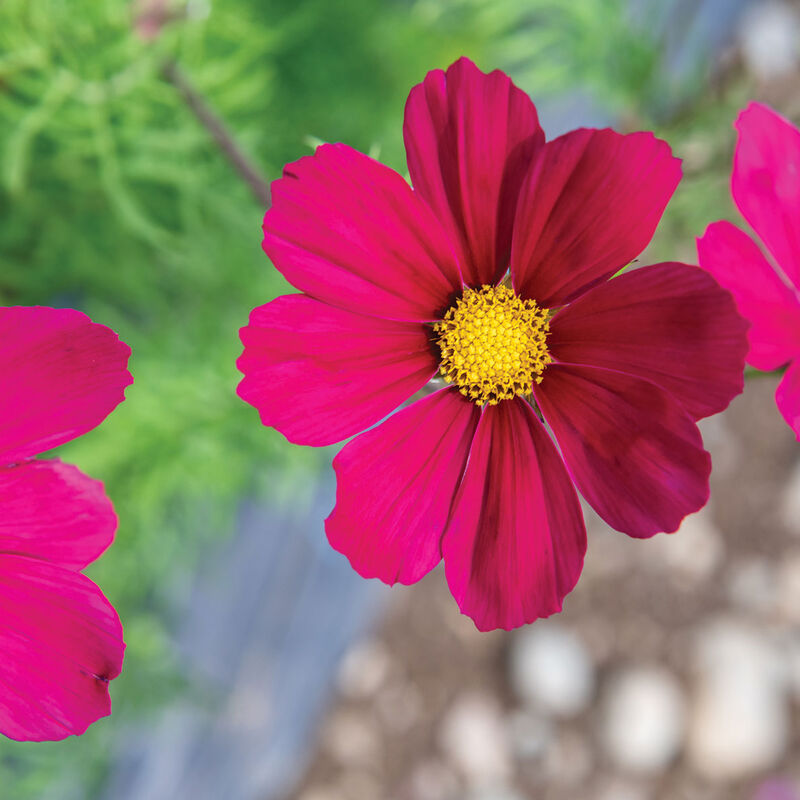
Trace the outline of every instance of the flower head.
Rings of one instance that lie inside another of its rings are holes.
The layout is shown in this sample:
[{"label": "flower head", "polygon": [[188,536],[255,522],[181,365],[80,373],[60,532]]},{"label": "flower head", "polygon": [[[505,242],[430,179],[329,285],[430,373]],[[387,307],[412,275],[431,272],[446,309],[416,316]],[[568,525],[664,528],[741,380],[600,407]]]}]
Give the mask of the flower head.
[{"label": "flower head", "polygon": [[[289,166],[273,185],[273,205],[264,218],[264,249],[278,269],[303,293],[284,296],[254,310],[242,336],[240,396],[292,442],[321,447],[358,434],[336,457],[337,503],[325,524],[328,538],[360,574],[392,583],[414,583],[444,559],[447,580],[461,610],[481,629],[511,628],[558,611],[580,576],[587,539],[576,488],[610,525],[637,538],[676,529],[683,517],[707,502],[710,464],[695,421],[723,409],[741,388],[746,328],[729,294],[699,268],[668,262],[609,279],[645,248],[680,177],[680,162],[652,134],[580,129],[546,143],[532,101],[499,71],[486,75],[465,58],[413,87],[406,106],[404,132],[412,189],[400,175],[344,145],[325,145]],[[380,421],[438,374],[448,385]]]},{"label": "flower head", "polygon": [[733,294],[740,312],[750,322],[748,363],[760,370],[772,370],[789,365],[776,393],[777,407],[800,441],[800,130],[769,108],[758,103],[752,103],[739,114],[735,125],[738,135],[732,174],[732,195],[738,209],[762,241],[767,253],[742,229],[726,221],[713,222],[697,242],[700,266],[707,270]]},{"label": "flower head", "polygon": [[95,720],[110,713],[108,682],[120,673],[123,655],[122,629],[117,614],[97,586],[80,572],[110,545],[118,521],[101,484],[59,460],[32,457],[94,429],[124,397],[123,389],[132,381],[126,367],[130,351],[109,328],[95,324],[77,310],[35,307],[0,307],[0,733],[17,740],[54,740],[81,733]]}]

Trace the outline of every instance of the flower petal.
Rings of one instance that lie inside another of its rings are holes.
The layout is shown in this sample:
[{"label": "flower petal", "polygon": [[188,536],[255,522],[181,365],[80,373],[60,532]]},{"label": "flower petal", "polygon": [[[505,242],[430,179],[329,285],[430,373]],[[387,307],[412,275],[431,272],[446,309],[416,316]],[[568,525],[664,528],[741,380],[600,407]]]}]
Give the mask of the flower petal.
[{"label": "flower petal", "polygon": [[795,285],[800,288],[800,131],[776,112],[758,103],[751,103],[740,114],[735,124],[739,134],[734,159],[732,178],[732,192],[737,207],[765,244],[783,271]]},{"label": "flower petal", "polygon": [[275,265],[294,286],[316,298],[346,310],[391,319],[418,321],[436,319],[461,286],[460,275],[450,240],[431,211],[398,173],[343,144],[323,145],[312,155],[285,166],[283,178],[272,183],[272,205],[265,215],[263,248]]},{"label": "flower petal", "polygon": [[79,735],[93,722],[110,713],[108,682],[119,674],[123,657],[122,629],[116,612],[97,587],[83,575],[52,564],[17,555],[0,554],[0,729],[0,733],[17,740],[59,740],[73,734]]},{"label": "flower petal", "polygon": [[25,459],[77,437],[94,428],[124,399],[124,388],[133,381],[126,367],[131,350],[107,327],[94,323],[84,314],[75,310],[38,307],[1,307],[0,312],[0,465]]},{"label": "flower petal", "polygon": [[259,410],[263,424],[276,428],[295,444],[322,446],[343,440],[379,421],[426,384],[438,369],[424,325],[417,323],[401,323],[355,314],[332,307],[304,295],[290,295],[281,297],[252,311],[249,325],[240,330],[245,349],[236,366],[246,375],[238,387],[239,396]]},{"label": "flower petal", "polygon": [[479,630],[510,629],[560,611],[564,597],[572,590],[581,572],[586,548],[586,533],[577,495],[553,442],[526,402],[516,399],[485,407],[475,437],[466,471],[442,545],[448,583],[461,611],[471,617]]},{"label": "flower petal", "polygon": [[496,282],[507,269],[511,243],[512,226],[520,186],[534,154],[544,141],[535,107],[528,96],[500,71],[484,74],[469,59],[461,58],[445,71],[430,71],[424,81],[411,90],[405,109],[404,135],[409,170],[415,190],[425,199],[457,243],[465,283],[474,286]]},{"label": "flower petal", "polygon": [[669,391],[695,420],[719,412],[743,389],[743,371],[747,345],[747,324],[737,311],[731,294],[699,268],[676,263],[666,263],[634,270],[594,287],[553,317],[547,345],[556,361],[608,368],[642,377]]},{"label": "flower petal", "polygon": [[758,369],[773,370],[800,354],[800,305],[796,294],[777,274],[754,241],[746,233],[726,220],[710,224],[697,243],[700,266],[712,274],[720,284],[732,293],[740,312],[751,324],[748,332],[749,350],[747,361]]},{"label": "flower petal", "polygon": [[415,582],[436,566],[441,559],[440,542],[457,485],[462,476],[479,416],[478,407],[464,398],[452,387],[428,396],[396,414],[379,426],[359,436],[343,448],[333,462],[337,477],[337,504],[325,524],[330,545],[346,556],[355,570],[364,577],[376,577],[389,584]]},{"label": "flower petal", "polygon": [[117,518],[100,482],[90,478],[73,466],[54,460],[50,461],[30,461],[12,467],[0,468],[0,552],[31,556],[55,563],[70,569],[79,570],[95,560],[111,543],[117,526]]},{"label": "flower petal", "polygon": [[511,260],[513,284],[518,293],[551,308],[569,301],[593,285],[610,277],[637,256],[649,242],[681,176],[680,160],[673,157],[667,144],[648,133],[619,134],[611,130],[578,129],[547,143],[539,152],[522,188],[516,214]]},{"label": "flower petal", "polygon": [[711,463],[696,425],[674,398],[654,384],[636,377],[593,367],[552,364],[547,369],[542,383],[534,388],[536,399],[559,444],[569,471],[583,496],[609,525],[634,537],[646,538],[660,531],[675,531],[685,516],[701,508],[708,500]]},{"label": "flower petal", "polygon": [[776,390],[776,403],[787,424],[791,427],[800,442],[800,362],[795,361],[788,368]]}]

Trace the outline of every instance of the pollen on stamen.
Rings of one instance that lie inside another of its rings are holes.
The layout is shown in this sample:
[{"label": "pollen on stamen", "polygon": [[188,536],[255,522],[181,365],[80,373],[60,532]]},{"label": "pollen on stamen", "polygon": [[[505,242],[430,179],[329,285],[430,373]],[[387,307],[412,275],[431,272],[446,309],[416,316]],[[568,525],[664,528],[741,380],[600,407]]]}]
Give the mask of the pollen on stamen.
[{"label": "pollen on stamen", "polygon": [[549,310],[539,307],[535,301],[519,298],[510,287],[485,285],[478,289],[466,288],[462,296],[433,327],[441,353],[440,373],[445,380],[456,385],[462,394],[479,405],[493,405],[516,396],[531,394],[534,382],[540,384],[545,367],[552,361],[545,344],[549,328]]}]

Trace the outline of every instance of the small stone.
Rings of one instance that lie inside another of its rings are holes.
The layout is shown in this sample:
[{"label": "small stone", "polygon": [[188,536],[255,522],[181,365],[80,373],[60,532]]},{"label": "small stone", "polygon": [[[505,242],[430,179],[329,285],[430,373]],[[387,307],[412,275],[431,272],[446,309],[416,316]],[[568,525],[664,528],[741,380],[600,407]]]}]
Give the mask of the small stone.
[{"label": "small stone", "polygon": [[643,786],[623,780],[615,778],[605,783],[595,800],[650,800],[652,794]]},{"label": "small stone", "polygon": [[377,732],[364,715],[356,712],[346,711],[339,711],[334,714],[327,723],[323,736],[323,742],[325,747],[335,760],[346,766],[368,766],[375,763],[380,755],[379,741]]},{"label": "small stone", "polygon": [[377,691],[385,681],[390,669],[391,659],[385,647],[376,641],[367,640],[359,643],[352,647],[345,653],[340,666],[338,676],[338,689],[344,695],[352,699],[364,699],[369,697]]},{"label": "small stone", "polygon": [[539,709],[554,717],[567,718],[580,714],[588,705],[592,698],[595,684],[594,667],[586,648],[578,636],[557,623],[541,621],[519,632],[513,639],[510,657],[510,675],[512,687],[516,695],[533,709]]},{"label": "small stone", "polygon": [[482,787],[475,790],[468,796],[468,800],[526,800],[526,798],[507,786],[502,785]]},{"label": "small stone", "polygon": [[738,561],[732,566],[727,576],[726,588],[729,599],[733,605],[742,610],[763,616],[771,616],[776,603],[776,577],[774,568],[768,560],[762,557],[752,557]]},{"label": "small stone", "polygon": [[545,755],[543,766],[544,772],[550,782],[559,784],[563,786],[577,786],[583,783],[591,774],[594,767],[594,758],[591,746],[583,735],[575,731],[564,730],[559,732],[554,740],[550,742]]},{"label": "small stone", "polygon": [[663,770],[674,760],[681,747],[685,729],[686,713],[684,696],[676,678],[665,669],[658,667],[636,667],[626,669],[613,677],[606,691],[603,705],[601,729],[603,744],[610,758],[619,766],[634,773],[647,774]]},{"label": "small stone", "polygon": [[552,725],[547,719],[529,713],[525,711],[518,711],[509,716],[508,723],[509,736],[515,756],[521,760],[533,760],[543,755],[552,736]]},{"label": "small stone", "polygon": [[344,796],[336,791],[328,789],[318,788],[313,788],[301,794],[299,800],[345,800]]},{"label": "small stone", "polygon": [[414,726],[422,717],[424,710],[424,701],[419,691],[415,685],[409,682],[404,682],[388,686],[379,692],[375,699],[375,707],[385,726],[396,733],[404,733]]},{"label": "small stone", "polygon": [[787,748],[789,736],[789,719],[785,675],[780,658],[770,643],[757,628],[732,620],[722,619],[704,625],[697,633],[695,657],[697,680],[695,701],[691,708],[688,743],[688,758],[701,775],[713,780],[738,780],[766,771],[780,760]]},{"label": "small stone", "polygon": [[443,750],[468,781],[477,785],[487,785],[508,779],[512,770],[507,732],[503,723],[502,710],[492,698],[479,694],[468,694],[459,698],[446,714],[440,730],[440,743]]},{"label": "small stone", "polygon": [[415,800],[450,800],[458,795],[458,782],[454,773],[442,762],[438,760],[430,760],[422,763],[413,769],[409,783],[411,797]]},{"label": "small stone", "polygon": [[339,779],[337,788],[347,800],[375,800],[382,795],[381,788],[377,779],[371,774],[365,771],[352,771],[348,770],[343,773]]},{"label": "small stone", "polygon": [[796,635],[796,637],[786,645],[786,676],[789,690],[793,697],[796,703],[800,703],[800,635]]},{"label": "small stone", "polygon": [[781,505],[781,514],[782,520],[789,532],[796,536],[800,536],[800,461],[798,461],[794,468],[788,481],[783,491],[783,497]]},{"label": "small stone", "polygon": [[748,70],[760,80],[767,81],[785,76],[796,70],[800,61],[800,50],[797,45],[800,35],[800,15],[788,3],[777,0],[762,0],[752,6],[742,19],[740,31],[740,41],[743,60]]},{"label": "small stone", "polygon": [[777,599],[778,609],[783,618],[794,625],[800,625],[800,550],[794,550],[783,555],[777,569]]},{"label": "small stone", "polygon": [[679,576],[693,582],[708,580],[720,564],[724,555],[723,539],[713,522],[712,510],[708,506],[699,512],[686,517],[676,533],[657,536],[653,538],[646,554],[642,554],[648,565],[664,564]]}]

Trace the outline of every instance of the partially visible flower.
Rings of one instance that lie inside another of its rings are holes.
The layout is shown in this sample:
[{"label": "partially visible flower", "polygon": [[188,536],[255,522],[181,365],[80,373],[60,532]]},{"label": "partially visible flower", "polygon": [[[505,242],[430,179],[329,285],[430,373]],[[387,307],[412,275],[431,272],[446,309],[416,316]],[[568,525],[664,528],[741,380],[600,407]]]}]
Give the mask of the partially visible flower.
[{"label": "partially visible flower", "polygon": [[37,307],[0,307],[0,733],[17,740],[55,740],[82,733],[95,720],[110,713],[108,682],[119,674],[123,658],[122,628],[115,610],[93,582],[80,572],[109,546],[118,523],[101,483],[56,459],[39,460],[32,457],[77,437],[97,426],[124,397],[124,388],[133,381],[126,367],[130,351],[114,332],[74,310]]},{"label": "partially visible flower", "polygon": [[748,363],[760,370],[772,370],[789,365],[776,393],[777,407],[800,441],[800,130],[771,109],[759,103],[752,103],[740,113],[735,125],[738,135],[732,174],[732,195],[738,209],[764,245],[766,252],[744,231],[727,221],[719,221],[710,225],[697,243],[700,264],[733,294],[740,312],[750,321]]},{"label": "partially visible flower", "polygon": [[759,785],[755,795],[754,800],[800,800],[800,793],[791,781],[779,779],[771,779]]},{"label": "partially visible flower", "polygon": [[285,296],[254,310],[242,336],[240,396],[293,443],[320,446],[346,439],[378,423],[438,374],[450,385],[410,405],[348,443],[335,458],[338,503],[326,522],[327,537],[361,575],[393,583],[415,583],[444,559],[447,581],[460,608],[480,629],[511,628],[558,611],[581,573],[587,537],[575,486],[610,525],[637,538],[672,530],[707,501],[710,463],[695,422],[722,409],[742,388],[746,326],[728,293],[698,267],[666,262],[610,279],[646,247],[681,176],[680,163],[653,134],[580,129],[546,143],[533,103],[502,72],[484,74],[465,58],[444,71],[433,71],[410,92],[403,129],[413,190],[399,174],[342,144],[325,146],[285,168],[284,177],[273,184],[273,205],[264,218],[264,249],[277,268],[303,293]]}]

